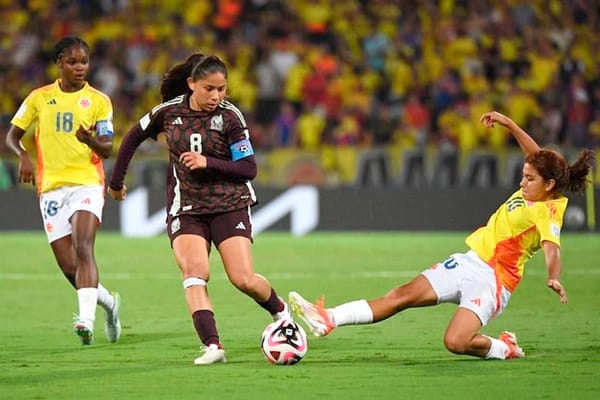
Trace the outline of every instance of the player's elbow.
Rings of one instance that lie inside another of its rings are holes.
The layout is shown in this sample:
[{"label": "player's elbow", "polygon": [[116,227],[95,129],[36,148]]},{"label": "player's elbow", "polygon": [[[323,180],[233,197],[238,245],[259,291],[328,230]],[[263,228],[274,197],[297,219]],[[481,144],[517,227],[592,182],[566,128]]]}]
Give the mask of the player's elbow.
[{"label": "player's elbow", "polygon": [[249,180],[253,180],[257,175],[257,167],[255,163],[254,163],[248,168],[247,175],[247,179]]},{"label": "player's elbow", "polygon": [[103,159],[107,159],[111,156],[112,152],[112,149],[104,149],[95,153],[99,156],[99,157]]}]

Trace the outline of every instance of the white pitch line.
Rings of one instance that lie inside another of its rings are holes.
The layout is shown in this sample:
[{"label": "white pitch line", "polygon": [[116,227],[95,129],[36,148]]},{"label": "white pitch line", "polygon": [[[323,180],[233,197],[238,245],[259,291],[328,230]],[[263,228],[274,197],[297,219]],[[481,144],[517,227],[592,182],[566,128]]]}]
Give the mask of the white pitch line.
[{"label": "white pitch line", "polygon": [[[315,272],[281,272],[267,273],[270,279],[286,280],[305,279],[321,279],[325,278],[346,279],[367,279],[390,278],[410,278],[415,276],[422,271],[396,270],[382,270],[378,271],[364,271],[339,273]],[[115,280],[176,280],[181,277],[176,269],[171,273],[102,273],[102,279]],[[62,276],[58,273],[55,274],[45,273],[0,272],[0,281],[22,281],[26,280],[47,281],[51,280],[62,279]],[[581,268],[563,271],[563,276],[574,275],[600,275],[600,269],[590,268],[589,269]],[[526,270],[525,276],[541,276],[546,275],[546,271],[539,268]],[[227,276],[221,271],[211,275],[211,280],[225,280]]]}]

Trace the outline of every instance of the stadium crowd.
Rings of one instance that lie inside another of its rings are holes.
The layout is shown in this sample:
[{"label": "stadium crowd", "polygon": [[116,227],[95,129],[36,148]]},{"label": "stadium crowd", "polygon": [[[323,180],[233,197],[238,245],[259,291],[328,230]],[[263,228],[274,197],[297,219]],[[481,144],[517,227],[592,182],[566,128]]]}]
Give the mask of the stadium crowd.
[{"label": "stadium crowd", "polygon": [[[3,136],[19,104],[30,90],[57,78],[50,56],[53,44],[62,36],[73,34],[83,37],[94,49],[90,82],[111,97],[115,111],[116,146],[133,119],[161,99],[156,88],[166,70],[196,51],[223,56],[230,68],[228,94],[248,118],[255,148],[266,153],[284,148],[320,153],[319,159],[327,169],[338,152],[384,146],[402,150],[428,147],[455,149],[463,155],[481,147],[499,153],[517,144],[503,130],[486,131],[478,121],[483,112],[494,109],[507,114],[533,134],[537,143],[573,149],[598,147],[600,140],[600,4],[599,0],[293,0],[214,0],[210,1],[106,0],[50,1],[39,0],[0,0],[0,154],[6,154]],[[143,148],[148,154],[165,151],[160,143]]]}]

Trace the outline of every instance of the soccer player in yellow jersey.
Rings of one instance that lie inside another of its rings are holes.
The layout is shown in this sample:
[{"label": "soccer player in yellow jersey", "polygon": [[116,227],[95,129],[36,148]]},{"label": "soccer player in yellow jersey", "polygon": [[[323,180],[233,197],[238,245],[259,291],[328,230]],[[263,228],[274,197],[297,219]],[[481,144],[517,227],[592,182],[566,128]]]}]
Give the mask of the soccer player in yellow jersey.
[{"label": "soccer player in yellow jersey", "polygon": [[[40,208],[47,237],[57,262],[66,278],[77,290],[79,311],[74,323],[74,330],[84,345],[92,344],[96,307],[99,303],[105,311],[105,334],[110,342],[117,342],[122,328],[118,316],[120,297],[117,293],[111,293],[99,283],[98,270],[94,255],[94,244],[97,227],[101,222],[104,199],[104,173],[102,159],[110,156],[113,145],[112,104],[107,96],[89,85],[85,79],[89,69],[89,46],[79,37],[65,37],[56,44],[54,51],[54,60],[60,72],[60,78],[53,83],[33,90],[22,103],[11,122],[6,141],[8,146],[19,158],[19,182],[30,183],[37,187]],[[36,124],[35,138],[37,154],[37,168],[35,172],[27,150],[21,145],[21,139],[31,124]]]},{"label": "soccer player in yellow jersey", "polygon": [[408,308],[431,306],[443,303],[454,303],[459,306],[449,323],[444,336],[444,344],[449,351],[456,354],[465,354],[486,359],[510,359],[524,356],[524,351],[518,346],[515,334],[505,330],[497,339],[479,333],[480,329],[503,311],[522,277],[524,265],[538,249],[543,249],[547,269],[547,286],[558,295],[562,303],[567,303],[567,293],[558,279],[561,271],[560,246],[560,233],[567,200],[563,192],[582,193],[588,182],[586,178],[592,166],[593,152],[584,149],[573,164],[569,165],[563,156],[556,151],[540,148],[534,140],[511,119],[497,112],[489,112],[482,115],[481,121],[488,129],[497,123],[507,128],[517,141],[525,155],[522,178],[519,189],[504,202],[489,219],[486,225],[476,230],[467,237],[468,252],[452,254],[447,260],[435,264],[404,285],[396,287],[383,296],[372,300],[359,300],[345,303],[333,308],[324,308],[323,301],[312,304],[296,292],[290,292],[289,301],[292,309],[309,327],[315,336],[325,336],[338,326],[357,324],[369,324],[382,321]]}]

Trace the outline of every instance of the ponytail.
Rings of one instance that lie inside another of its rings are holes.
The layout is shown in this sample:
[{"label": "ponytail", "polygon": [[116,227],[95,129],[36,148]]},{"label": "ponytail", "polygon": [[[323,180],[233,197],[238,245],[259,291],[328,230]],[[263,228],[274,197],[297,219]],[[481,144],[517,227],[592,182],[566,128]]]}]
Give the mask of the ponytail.
[{"label": "ponytail", "polygon": [[194,53],[186,59],[184,63],[175,66],[165,73],[162,79],[160,90],[162,101],[165,102],[183,94],[187,94],[191,92],[187,83],[187,78],[190,77],[194,68],[205,56],[200,53]]},{"label": "ponytail", "polygon": [[592,151],[588,149],[585,149],[580,152],[576,161],[572,165],[568,167],[568,183],[566,186],[566,190],[573,193],[581,194],[590,182],[587,177],[592,167],[594,160],[594,156]]}]

